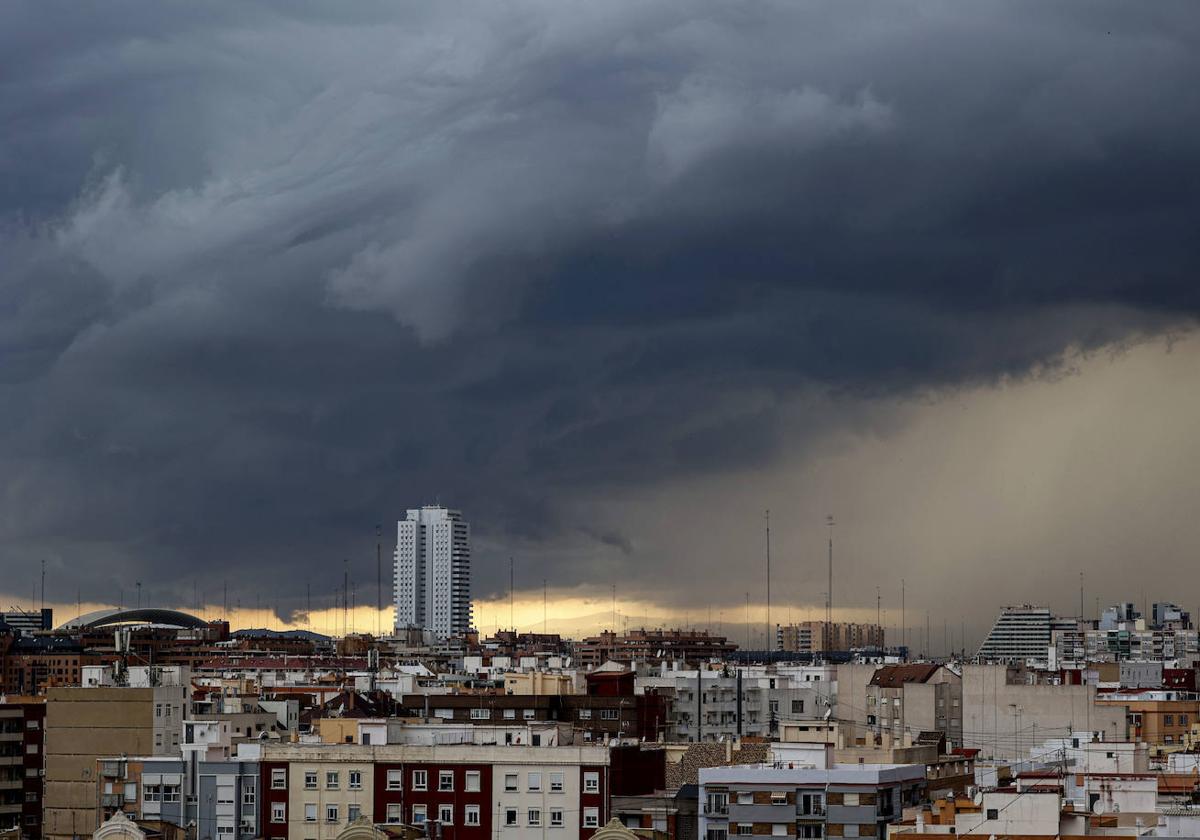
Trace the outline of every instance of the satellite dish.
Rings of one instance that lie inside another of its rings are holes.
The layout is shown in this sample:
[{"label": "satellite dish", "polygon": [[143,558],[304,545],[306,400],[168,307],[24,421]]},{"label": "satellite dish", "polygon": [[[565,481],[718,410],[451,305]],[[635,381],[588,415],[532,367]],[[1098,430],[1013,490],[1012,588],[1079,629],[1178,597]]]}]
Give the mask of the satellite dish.
[{"label": "satellite dish", "polygon": [[973,792],[972,799],[973,803],[977,805],[982,805],[983,801],[983,792],[977,789]]},{"label": "satellite dish", "polygon": [[1093,806],[1093,812],[1098,815],[1102,815],[1105,811],[1105,807],[1103,801],[1097,800]]},{"label": "satellite dish", "polygon": [[823,720],[827,721],[831,718],[832,714],[832,708],[827,708],[823,716]]}]

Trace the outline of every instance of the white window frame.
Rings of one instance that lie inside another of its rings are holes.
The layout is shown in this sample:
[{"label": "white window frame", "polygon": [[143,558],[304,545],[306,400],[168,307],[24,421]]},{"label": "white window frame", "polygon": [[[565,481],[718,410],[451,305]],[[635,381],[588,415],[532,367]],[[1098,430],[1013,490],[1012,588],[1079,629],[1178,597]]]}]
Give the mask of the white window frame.
[{"label": "white window frame", "polygon": [[275,802],[271,804],[271,823],[282,823],[286,822],[286,807],[285,803]]},{"label": "white window frame", "polygon": [[423,804],[414,804],[412,807],[412,824],[417,825],[422,824],[427,821],[428,816],[427,805]]},{"label": "white window frame", "polygon": [[527,808],[527,826],[532,827],[541,827],[542,823],[541,818],[541,808]]},{"label": "white window frame", "polygon": [[317,803],[304,803],[304,821],[313,823],[317,822],[318,812],[318,807]]},{"label": "white window frame", "polygon": [[287,790],[287,772],[285,768],[273,768],[271,778],[271,789],[276,790]]},{"label": "white window frame", "polygon": [[385,789],[391,791],[403,790],[403,770],[387,770],[386,786]]},{"label": "white window frame", "polygon": [[542,788],[542,774],[539,772],[529,772],[527,775],[527,788],[528,792],[540,792]]},{"label": "white window frame", "polygon": [[561,793],[564,791],[565,783],[564,785],[565,777],[563,772],[550,772],[549,791],[553,793]]},{"label": "white window frame", "polygon": [[583,775],[583,793],[598,793],[600,789],[599,782],[599,772],[585,772]]},{"label": "white window frame", "polygon": [[386,824],[400,824],[403,818],[402,807],[402,803],[390,803],[386,804],[385,819]]},{"label": "white window frame", "polygon": [[504,827],[519,827],[519,809],[515,807],[505,807],[505,818]]},{"label": "white window frame", "polygon": [[351,790],[360,790],[362,787],[362,771],[358,770],[348,771],[348,788]]},{"label": "white window frame", "polygon": [[454,792],[454,774],[453,770],[439,770],[439,779],[438,792]]},{"label": "white window frame", "polygon": [[519,773],[506,773],[504,779],[504,792],[515,792],[519,790]]},{"label": "white window frame", "polygon": [[412,770],[412,790],[417,791],[427,791],[428,787],[428,770]]},{"label": "white window frame", "polygon": [[442,803],[438,805],[439,822],[443,825],[453,826],[454,822],[454,808],[453,804],[446,803]]},{"label": "white window frame", "polygon": [[587,807],[583,809],[583,828],[594,828],[599,827],[599,807]]},{"label": "white window frame", "polygon": [[549,825],[552,827],[562,827],[564,824],[564,810],[561,808],[551,808],[549,811]]},{"label": "white window frame", "polygon": [[481,772],[468,770],[464,775],[464,792],[481,792]]}]

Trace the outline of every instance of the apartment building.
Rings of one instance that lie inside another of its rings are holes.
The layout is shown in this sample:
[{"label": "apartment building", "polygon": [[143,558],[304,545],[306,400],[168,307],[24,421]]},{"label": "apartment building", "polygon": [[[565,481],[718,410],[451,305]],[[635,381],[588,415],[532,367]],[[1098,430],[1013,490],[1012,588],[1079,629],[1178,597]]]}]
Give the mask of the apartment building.
[{"label": "apartment building", "polygon": [[882,650],[886,644],[883,628],[876,624],[869,624],[844,622],[807,621],[794,624],[784,625],[777,628],[777,649],[789,652],[822,652],[860,650],[865,649]]},{"label": "apartment building", "polygon": [[778,734],[780,726],[786,721],[818,719],[829,707],[828,685],[822,683],[800,682],[785,674],[769,673],[760,668],[731,671],[671,671],[662,676],[639,678],[639,687],[673,692],[672,712],[666,740],[685,741],[713,741],[744,736],[770,736]]},{"label": "apartment building", "polygon": [[977,653],[977,659],[982,662],[1020,662],[1028,660],[1046,660],[1052,640],[1052,630],[1053,616],[1048,608],[1026,605],[1003,607],[996,621]]},{"label": "apartment building", "polygon": [[837,765],[823,760],[807,766],[787,762],[707,768],[699,770],[700,836],[706,840],[720,840],[743,835],[768,835],[808,838],[835,837],[887,837],[888,826],[902,816],[904,806],[919,803],[925,788],[925,768],[918,765]]},{"label": "apartment building", "polygon": [[1200,700],[1195,699],[1195,695],[1172,691],[1120,691],[1098,695],[1096,706],[1125,714],[1127,740],[1144,742],[1154,747],[1185,745],[1192,725],[1200,719]]},{"label": "apartment building", "polygon": [[441,637],[464,635],[471,625],[472,611],[470,591],[471,579],[470,528],[459,511],[436,506],[407,510],[406,518],[397,523],[397,540],[394,557],[395,628],[424,628]]},{"label": "apartment building", "polygon": [[619,635],[611,631],[604,631],[597,636],[586,638],[576,644],[576,659],[584,667],[596,667],[608,661],[630,663],[705,662],[725,659],[738,648],[725,637],[702,630],[658,629],[642,629],[629,630]]},{"label": "apartment building", "polygon": [[45,784],[44,835],[55,840],[67,840],[94,831],[99,823],[99,803],[97,799],[94,773],[98,759],[125,754],[156,756],[180,754],[181,727],[188,701],[187,672],[159,670],[153,679],[161,684],[150,687],[54,687],[48,691],[45,720]]},{"label": "apartment building", "polygon": [[0,832],[12,831],[21,840],[40,840],[42,832],[44,737],[45,703],[27,697],[25,702],[0,702]]},{"label": "apartment building", "polygon": [[1045,741],[1047,735],[1081,731],[1092,734],[1092,740],[1124,741],[1126,732],[1125,710],[1117,704],[1097,704],[1097,688],[1089,684],[1065,684],[1058,673],[1030,671],[1004,665],[964,665],[962,675],[963,715],[963,747],[980,750],[981,757],[1004,759],[1022,759],[1027,757],[1031,748]]},{"label": "apartment building", "polygon": [[258,789],[262,770],[255,758],[258,752],[252,748],[237,758],[217,761],[184,759],[172,757],[108,757],[98,761],[95,775],[102,819],[106,820],[119,810],[135,820],[163,821],[179,826],[195,826],[194,836],[214,840],[251,840],[261,835]]},{"label": "apartment building", "polygon": [[889,732],[894,740],[901,740],[904,735],[932,731],[941,732],[953,746],[961,746],[962,732],[962,678],[945,666],[926,663],[881,666],[871,678],[866,690],[867,725],[877,733]]},{"label": "apartment building", "polygon": [[544,830],[557,836],[588,838],[608,819],[609,757],[606,747],[554,747],[451,745],[364,746],[360,745],[281,744],[262,747],[263,835],[272,840],[331,840],[361,815],[383,825],[422,825],[436,822],[443,840],[529,836]]}]

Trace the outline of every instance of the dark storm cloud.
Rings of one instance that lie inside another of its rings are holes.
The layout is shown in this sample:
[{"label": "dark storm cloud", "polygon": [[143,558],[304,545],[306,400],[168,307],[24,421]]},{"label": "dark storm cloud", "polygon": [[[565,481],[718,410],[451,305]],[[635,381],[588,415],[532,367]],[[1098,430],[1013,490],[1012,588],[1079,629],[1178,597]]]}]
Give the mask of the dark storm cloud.
[{"label": "dark storm cloud", "polygon": [[[10,4],[0,20],[0,192],[4,213],[0,330],[4,489],[0,565],[15,577],[43,557],[96,598],[115,598],[113,578],[139,576],[162,598],[186,600],[191,576],[295,599],[308,578],[330,585],[342,556],[371,557],[374,524],[436,497],[468,510],[479,538],[481,589],[499,585],[493,562],[513,548],[637,556],[629,534],[563,519],[564,502],[769,460],[782,438],[817,436],[831,421],[815,414],[800,427],[779,408],[812,388],[857,398],[992,382],[1058,365],[1069,348],[1090,349],[1192,324],[1200,306],[1198,26],[1194,4],[723,3],[215,6]],[[595,564],[555,564],[556,581],[574,584]],[[682,568],[688,558],[662,557],[658,568]]]}]

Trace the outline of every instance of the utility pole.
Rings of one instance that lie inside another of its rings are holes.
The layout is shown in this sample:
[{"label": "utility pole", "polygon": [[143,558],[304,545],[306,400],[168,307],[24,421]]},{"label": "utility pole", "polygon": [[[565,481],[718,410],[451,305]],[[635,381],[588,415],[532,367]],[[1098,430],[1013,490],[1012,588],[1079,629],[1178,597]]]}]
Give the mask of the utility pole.
[{"label": "utility pole", "polygon": [[773,647],[770,642],[771,636],[770,605],[770,550],[771,546],[770,533],[770,512],[768,508],[765,512],[766,554],[766,631],[764,640],[768,658]]},{"label": "utility pole", "polygon": [[[903,577],[901,580],[901,625],[902,647],[907,647],[907,634],[906,619],[905,596],[905,581]],[[905,657],[907,660],[907,652]]]},{"label": "utility pole", "polygon": [[347,557],[344,561],[344,579],[342,593],[343,621],[343,638],[347,633],[349,615],[348,608],[348,598],[349,588],[348,567],[349,561]]},{"label": "utility pole", "polygon": [[136,583],[137,597],[137,608],[141,610],[141,597],[142,583],[140,580],[135,582]]}]

